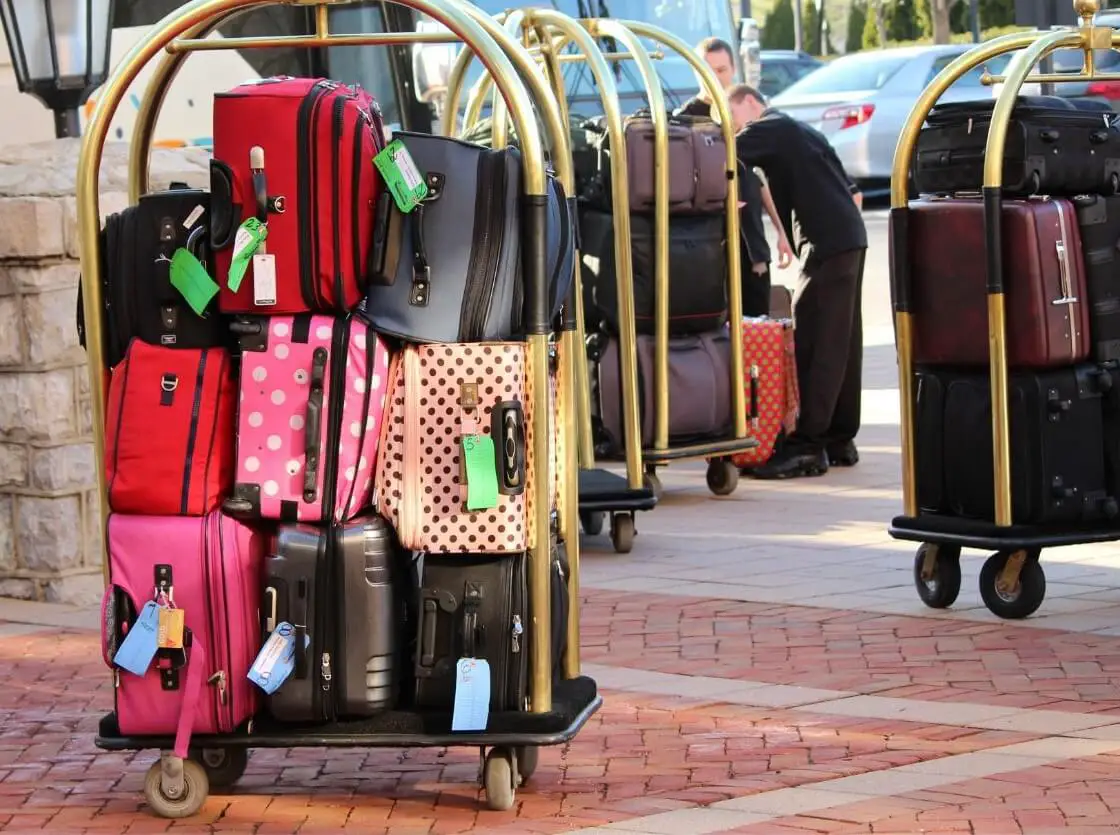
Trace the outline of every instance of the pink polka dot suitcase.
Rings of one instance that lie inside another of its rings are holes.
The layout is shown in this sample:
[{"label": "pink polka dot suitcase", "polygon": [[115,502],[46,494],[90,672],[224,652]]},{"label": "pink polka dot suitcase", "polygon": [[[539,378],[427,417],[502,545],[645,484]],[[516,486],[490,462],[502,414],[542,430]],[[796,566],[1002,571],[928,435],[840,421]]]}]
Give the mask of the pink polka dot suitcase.
[{"label": "pink polka dot suitcase", "polygon": [[226,512],[239,517],[309,522],[348,521],[371,504],[373,475],[384,409],[390,352],[377,335],[356,318],[301,314],[292,316],[240,317],[233,323],[242,351],[237,431],[237,469],[233,495],[224,505]]},{"label": "pink polka dot suitcase", "polygon": [[[522,343],[466,343],[407,346],[394,364],[375,483],[379,511],[394,525],[403,546],[417,551],[441,553],[511,553],[525,551],[531,541],[532,497],[537,467],[532,458],[532,394],[526,372],[526,346]],[[469,487],[462,457],[463,437],[479,433],[495,439],[496,502],[481,510],[468,510]],[[543,462],[546,474],[550,462]]]}]

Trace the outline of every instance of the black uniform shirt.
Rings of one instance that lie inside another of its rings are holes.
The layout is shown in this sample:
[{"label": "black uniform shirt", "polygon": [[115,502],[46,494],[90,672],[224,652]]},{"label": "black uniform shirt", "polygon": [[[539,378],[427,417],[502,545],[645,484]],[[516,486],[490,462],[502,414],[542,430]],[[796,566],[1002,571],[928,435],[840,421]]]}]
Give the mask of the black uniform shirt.
[{"label": "black uniform shirt", "polygon": [[766,173],[774,202],[788,236],[800,255],[804,246],[809,245],[817,258],[825,258],[844,252],[867,247],[867,236],[861,212],[851,197],[858,189],[848,176],[830,144],[820,132],[771,108],[764,112],[761,118],[741,131],[736,139],[739,161],[746,166],[759,166]]}]

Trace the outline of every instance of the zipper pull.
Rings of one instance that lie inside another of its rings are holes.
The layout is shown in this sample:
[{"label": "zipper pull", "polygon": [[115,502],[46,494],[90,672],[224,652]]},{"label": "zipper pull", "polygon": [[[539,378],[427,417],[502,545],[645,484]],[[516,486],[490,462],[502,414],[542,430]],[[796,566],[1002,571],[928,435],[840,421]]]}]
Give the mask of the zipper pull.
[{"label": "zipper pull", "polygon": [[208,679],[208,684],[217,684],[220,704],[225,705],[227,701],[226,673],[223,671],[219,671]]},{"label": "zipper pull", "polygon": [[566,577],[563,565],[559,559],[553,560],[560,580],[563,581],[567,578]]},{"label": "zipper pull", "polygon": [[324,652],[322,658],[322,673],[321,677],[323,682],[322,689],[325,691],[329,691],[331,687],[330,683],[332,678],[331,670],[330,655],[328,652]]},{"label": "zipper pull", "polygon": [[513,618],[512,629],[511,653],[515,654],[520,653],[520,637],[523,633],[523,628],[520,616],[514,614]]}]

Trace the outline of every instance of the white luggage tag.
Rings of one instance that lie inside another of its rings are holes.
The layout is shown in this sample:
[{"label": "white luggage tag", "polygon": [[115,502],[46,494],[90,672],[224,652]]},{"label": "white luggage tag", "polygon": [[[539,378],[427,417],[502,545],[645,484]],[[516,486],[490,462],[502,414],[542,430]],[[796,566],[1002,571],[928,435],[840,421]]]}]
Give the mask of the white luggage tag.
[{"label": "white luggage tag", "polygon": [[456,732],[485,731],[488,723],[491,678],[489,664],[485,659],[462,658],[457,662],[451,731]]},{"label": "white luggage tag", "polygon": [[[290,623],[280,622],[267,640],[250,668],[247,677],[268,695],[274,694],[293,672],[295,667],[295,629]],[[305,636],[305,649],[310,643],[310,636]]]}]

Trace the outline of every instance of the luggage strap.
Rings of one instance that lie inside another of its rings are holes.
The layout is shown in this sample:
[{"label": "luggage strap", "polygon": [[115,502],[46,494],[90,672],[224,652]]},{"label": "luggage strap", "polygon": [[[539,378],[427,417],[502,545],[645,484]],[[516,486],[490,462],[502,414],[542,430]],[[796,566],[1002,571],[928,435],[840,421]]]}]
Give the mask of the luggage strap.
[{"label": "luggage strap", "polygon": [[187,663],[187,672],[182,704],[176,731],[174,746],[174,754],[182,759],[187,756],[193,729],[193,724],[198,708],[206,666],[207,657],[200,640],[193,644]]},{"label": "luggage strap", "polygon": [[423,231],[424,217],[424,204],[420,203],[415,209],[410,227],[413,253],[413,272],[412,285],[409,300],[409,305],[424,307],[428,305],[430,292],[430,269],[427,257]]}]

